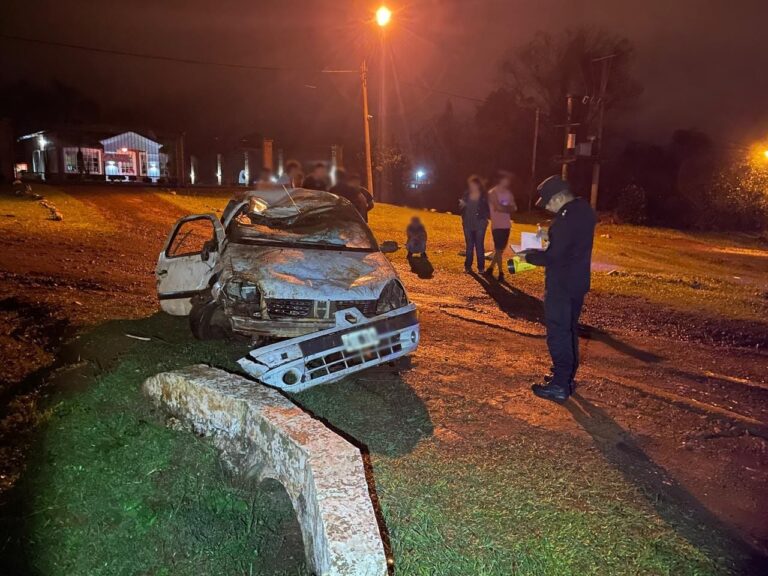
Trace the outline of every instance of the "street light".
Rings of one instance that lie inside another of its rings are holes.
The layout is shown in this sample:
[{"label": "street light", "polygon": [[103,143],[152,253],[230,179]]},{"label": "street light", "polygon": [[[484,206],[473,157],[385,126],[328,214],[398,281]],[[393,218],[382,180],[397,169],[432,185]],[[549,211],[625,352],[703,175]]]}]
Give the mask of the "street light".
[{"label": "street light", "polygon": [[381,27],[385,27],[389,24],[391,20],[392,14],[391,10],[387,6],[382,5],[376,12],[376,20],[377,24]]},{"label": "street light", "polygon": [[[368,100],[368,68],[365,58],[362,63],[360,72],[361,76],[363,107],[364,134],[365,140],[365,153],[366,171],[368,191],[374,196],[373,170],[370,131],[370,118]],[[375,14],[375,20],[378,26],[383,29],[391,23],[392,13],[390,9],[383,5],[378,8]]]}]

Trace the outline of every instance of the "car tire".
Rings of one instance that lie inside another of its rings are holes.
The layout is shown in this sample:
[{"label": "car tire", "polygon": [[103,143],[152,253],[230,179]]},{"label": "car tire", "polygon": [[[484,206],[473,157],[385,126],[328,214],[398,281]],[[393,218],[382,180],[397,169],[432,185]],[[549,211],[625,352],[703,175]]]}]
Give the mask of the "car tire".
[{"label": "car tire", "polygon": [[222,308],[218,303],[212,300],[208,297],[195,297],[192,301],[192,308],[189,316],[190,328],[195,338],[199,340],[217,340],[229,338],[230,334],[227,321]]}]

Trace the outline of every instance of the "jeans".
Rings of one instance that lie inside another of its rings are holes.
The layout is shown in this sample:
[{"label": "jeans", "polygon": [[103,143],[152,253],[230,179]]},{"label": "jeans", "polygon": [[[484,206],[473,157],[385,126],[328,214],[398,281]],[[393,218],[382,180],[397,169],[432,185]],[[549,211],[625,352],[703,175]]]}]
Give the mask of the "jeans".
[{"label": "jeans", "polygon": [[487,227],[486,223],[480,230],[471,230],[464,228],[465,245],[466,249],[465,265],[465,269],[471,269],[475,254],[477,257],[477,265],[479,271],[483,271],[485,267],[484,244],[484,240]]},{"label": "jeans", "polygon": [[547,333],[546,340],[552,361],[552,384],[565,387],[569,385],[575,377],[579,364],[578,324],[584,301],[584,295],[573,295],[548,291],[545,295],[544,303],[545,315],[545,324]]}]

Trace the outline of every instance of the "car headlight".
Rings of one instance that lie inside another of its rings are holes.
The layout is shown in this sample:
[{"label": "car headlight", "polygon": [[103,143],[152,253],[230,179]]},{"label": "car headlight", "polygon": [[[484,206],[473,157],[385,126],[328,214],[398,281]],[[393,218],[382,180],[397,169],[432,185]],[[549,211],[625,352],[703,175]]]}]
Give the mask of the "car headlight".
[{"label": "car headlight", "polygon": [[237,315],[242,315],[252,317],[261,317],[261,294],[258,285],[243,279],[233,278],[226,283],[224,287],[224,292],[227,303],[226,305],[231,311]]},{"label": "car headlight", "polygon": [[406,306],[408,302],[407,296],[401,284],[397,280],[392,280],[384,288],[377,302],[376,313],[381,314]]}]

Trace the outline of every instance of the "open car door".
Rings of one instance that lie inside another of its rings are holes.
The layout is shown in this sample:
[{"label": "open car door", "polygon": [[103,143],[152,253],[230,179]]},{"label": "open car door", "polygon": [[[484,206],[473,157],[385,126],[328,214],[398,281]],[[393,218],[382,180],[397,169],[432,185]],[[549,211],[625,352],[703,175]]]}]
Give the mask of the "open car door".
[{"label": "open car door", "polygon": [[225,232],[218,218],[213,214],[203,214],[184,217],[175,224],[158,259],[156,270],[158,296],[162,310],[172,315],[182,316],[191,313],[191,298],[202,291],[208,290],[215,269],[220,257],[225,237]]}]

